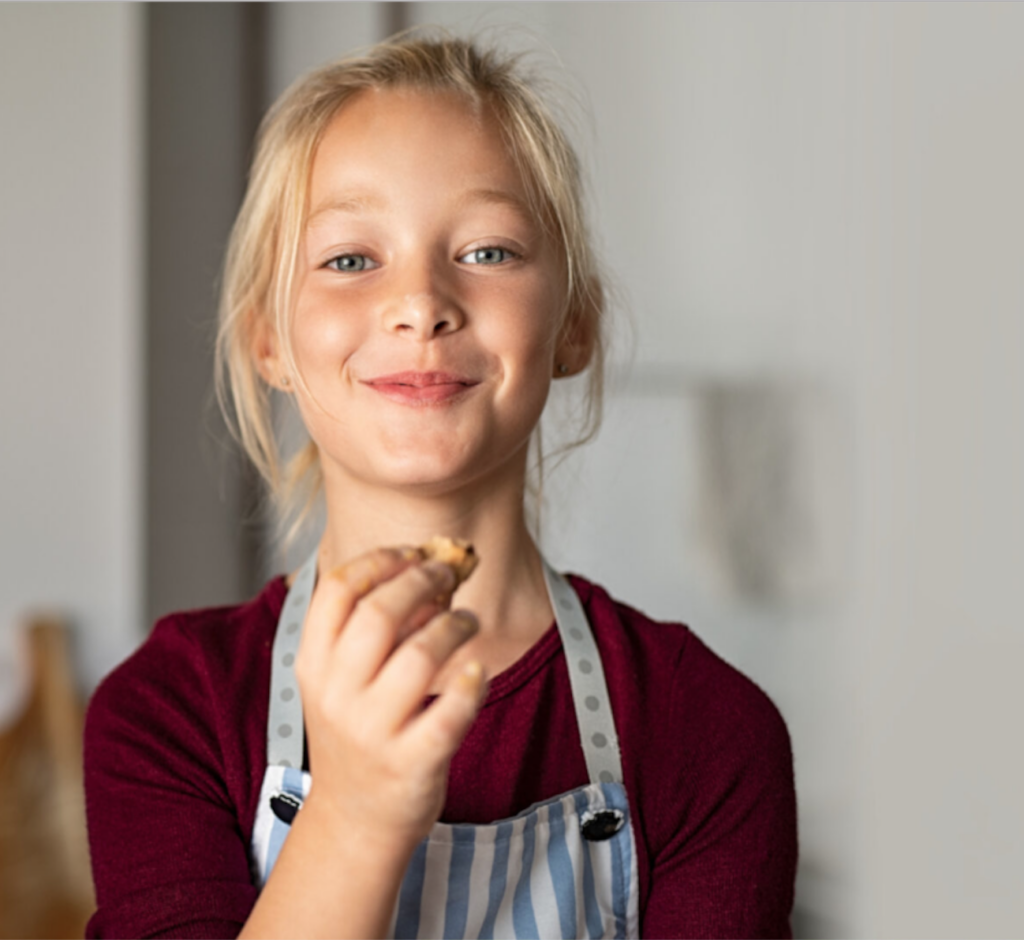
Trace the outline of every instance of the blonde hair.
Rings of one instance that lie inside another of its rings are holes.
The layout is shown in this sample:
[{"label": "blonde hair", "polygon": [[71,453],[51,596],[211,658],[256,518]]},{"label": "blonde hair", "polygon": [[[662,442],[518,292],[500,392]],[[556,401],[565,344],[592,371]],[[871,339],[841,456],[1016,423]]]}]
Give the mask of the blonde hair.
[{"label": "blonde hair", "polygon": [[302,77],[280,97],[261,123],[247,191],[229,241],[222,284],[216,354],[218,399],[231,427],[275,498],[281,521],[296,516],[290,535],[296,532],[320,491],[322,479],[317,448],[311,439],[285,463],[273,427],[270,388],[256,370],[252,342],[261,317],[276,332],[289,372],[300,380],[289,338],[300,244],[306,223],[313,161],[324,132],[341,107],[354,96],[369,89],[407,89],[456,94],[474,107],[484,107],[493,118],[524,180],[533,211],[563,252],[568,285],[560,339],[582,324],[589,328],[593,341],[579,435],[563,451],[592,439],[600,424],[604,374],[604,287],[584,216],[580,165],[570,142],[530,80],[520,74],[520,57],[427,29],[405,33]]}]

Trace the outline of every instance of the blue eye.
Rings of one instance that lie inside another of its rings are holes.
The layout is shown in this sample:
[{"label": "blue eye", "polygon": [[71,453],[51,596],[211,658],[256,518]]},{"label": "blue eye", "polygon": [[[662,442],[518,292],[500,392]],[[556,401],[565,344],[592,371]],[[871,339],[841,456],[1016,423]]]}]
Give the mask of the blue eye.
[{"label": "blue eye", "polygon": [[460,258],[459,261],[470,264],[477,264],[486,265],[499,264],[514,257],[513,253],[507,249],[498,247],[485,247],[470,252]]},{"label": "blue eye", "polygon": [[365,255],[357,254],[343,254],[333,258],[327,262],[327,266],[342,273],[355,273],[374,268],[378,265]]}]

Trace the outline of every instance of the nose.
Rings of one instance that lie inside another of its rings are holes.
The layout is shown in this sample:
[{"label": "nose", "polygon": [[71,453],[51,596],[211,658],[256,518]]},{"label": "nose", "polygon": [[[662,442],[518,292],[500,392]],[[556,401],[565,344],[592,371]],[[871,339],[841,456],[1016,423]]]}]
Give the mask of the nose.
[{"label": "nose", "polygon": [[391,285],[393,289],[392,298],[385,309],[384,324],[386,329],[423,341],[429,340],[456,331],[462,327],[465,321],[465,315],[454,294],[442,275],[426,264],[406,271]]}]

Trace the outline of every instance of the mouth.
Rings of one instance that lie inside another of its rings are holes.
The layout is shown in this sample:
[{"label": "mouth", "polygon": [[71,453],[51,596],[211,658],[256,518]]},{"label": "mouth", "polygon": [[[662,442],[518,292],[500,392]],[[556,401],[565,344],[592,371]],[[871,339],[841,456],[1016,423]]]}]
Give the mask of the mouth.
[{"label": "mouth", "polygon": [[374,391],[393,401],[409,405],[427,405],[447,403],[465,394],[479,383],[476,379],[461,375],[437,371],[425,372],[407,371],[375,377],[361,382]]}]

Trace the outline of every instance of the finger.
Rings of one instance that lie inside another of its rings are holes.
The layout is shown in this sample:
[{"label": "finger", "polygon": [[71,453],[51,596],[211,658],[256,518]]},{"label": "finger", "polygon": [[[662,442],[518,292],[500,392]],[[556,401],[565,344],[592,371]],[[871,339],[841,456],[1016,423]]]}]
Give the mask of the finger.
[{"label": "finger", "polygon": [[452,592],[442,590],[435,595],[418,608],[412,615],[399,625],[393,647],[397,647],[409,637],[422,628],[439,614],[449,610],[452,599]]},{"label": "finger", "polygon": [[298,658],[315,663],[324,663],[339,634],[351,615],[357,603],[372,590],[423,559],[419,550],[410,547],[376,549],[326,573],[319,579],[306,617]]},{"label": "finger", "polygon": [[407,635],[416,619],[423,616],[424,609],[440,602],[451,592],[456,578],[450,566],[436,561],[412,566],[370,592],[358,602],[332,654],[335,659],[344,662],[344,681],[362,689],[371,682],[398,644],[400,636]]},{"label": "finger", "polygon": [[397,731],[422,710],[423,700],[435,678],[454,652],[479,631],[477,617],[470,611],[444,611],[436,616],[422,629],[413,634],[400,645],[383,666],[367,691],[367,701],[385,717],[385,732]]},{"label": "finger", "polygon": [[434,599],[420,607],[406,622],[399,625],[395,636],[394,649],[409,637],[421,629],[436,616],[446,611],[447,607],[440,600]]},{"label": "finger", "polygon": [[440,696],[407,725],[400,738],[403,747],[410,761],[421,762],[421,766],[436,765],[451,758],[461,743],[485,701],[488,685],[482,665],[474,659],[454,676]]}]

